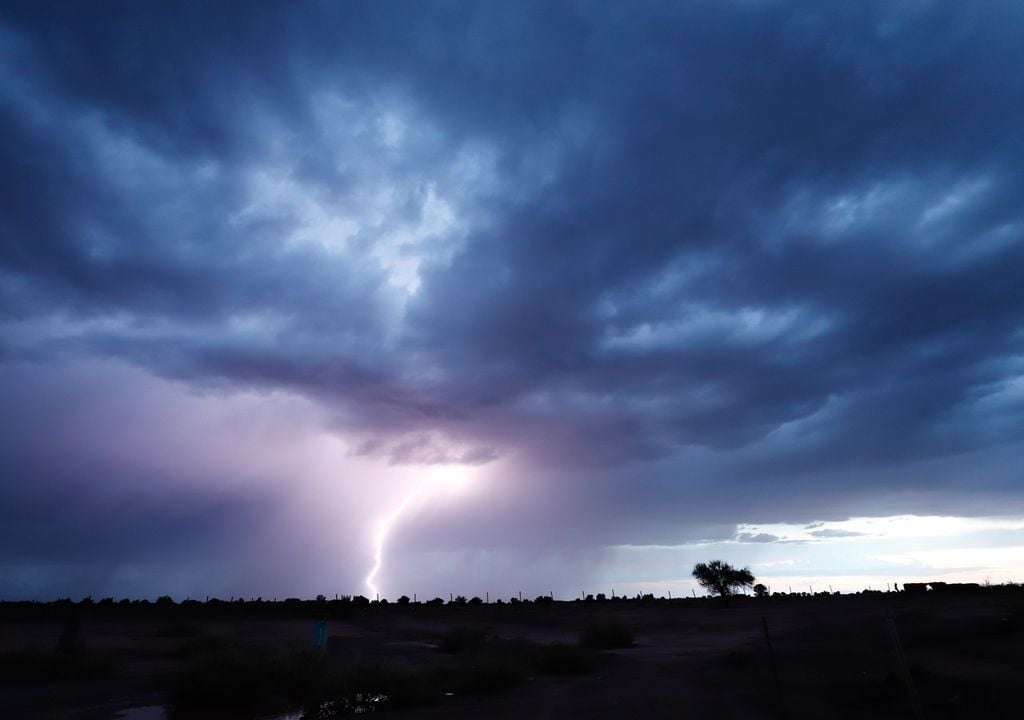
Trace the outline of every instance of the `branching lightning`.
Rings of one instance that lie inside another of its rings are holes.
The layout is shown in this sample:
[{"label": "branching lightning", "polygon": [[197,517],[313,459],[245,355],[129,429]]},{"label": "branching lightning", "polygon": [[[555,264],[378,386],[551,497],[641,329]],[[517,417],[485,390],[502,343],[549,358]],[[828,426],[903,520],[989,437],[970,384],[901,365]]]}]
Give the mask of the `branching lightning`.
[{"label": "branching lightning", "polygon": [[370,593],[371,598],[377,597],[380,591],[376,583],[376,579],[382,568],[384,560],[384,549],[389,535],[397,520],[415,503],[430,491],[431,495],[444,490],[462,490],[469,480],[464,468],[455,466],[435,468],[408,492],[391,512],[377,521],[375,528],[373,542],[373,565],[364,582]]}]

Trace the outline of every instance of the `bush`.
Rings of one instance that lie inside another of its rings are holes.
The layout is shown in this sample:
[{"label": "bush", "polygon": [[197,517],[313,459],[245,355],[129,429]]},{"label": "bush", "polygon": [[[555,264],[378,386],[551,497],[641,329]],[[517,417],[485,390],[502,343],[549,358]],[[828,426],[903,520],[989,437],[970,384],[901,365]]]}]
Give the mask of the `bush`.
[{"label": "bush", "polygon": [[547,645],[538,645],[534,654],[534,662],[537,670],[543,674],[554,675],[575,675],[588,673],[594,669],[596,662],[593,652],[586,648],[566,643],[556,643]]},{"label": "bush", "polygon": [[443,634],[438,644],[439,652],[447,654],[461,654],[478,652],[482,647],[486,638],[485,633],[480,629],[459,626],[451,628]]},{"label": "bush", "polygon": [[479,659],[471,665],[463,669],[458,678],[458,689],[462,692],[468,694],[483,694],[505,690],[514,686],[525,680],[529,673],[528,667],[512,658],[499,655],[489,654]]},{"label": "bush", "polygon": [[413,670],[403,669],[377,664],[355,664],[331,673],[321,693],[306,702],[304,717],[308,720],[322,720],[392,708],[407,708],[440,701],[446,694],[477,695],[503,691],[520,683],[534,674],[573,675],[589,672],[597,665],[597,655],[590,650],[569,644],[538,644],[525,639],[486,638],[483,632],[474,628],[456,627],[445,633],[441,646],[448,652],[459,655],[456,662],[441,668]]},{"label": "bush", "polygon": [[188,644],[185,651],[186,659],[175,683],[170,702],[175,709],[218,708],[250,708],[276,700],[299,702],[305,699],[321,680],[325,670],[323,656],[310,650],[284,651],[266,648],[235,646],[213,638],[198,638]]},{"label": "bush", "polygon": [[578,642],[585,647],[596,649],[611,649],[632,647],[634,643],[632,633],[622,624],[618,622],[608,622],[589,625],[581,634]]}]

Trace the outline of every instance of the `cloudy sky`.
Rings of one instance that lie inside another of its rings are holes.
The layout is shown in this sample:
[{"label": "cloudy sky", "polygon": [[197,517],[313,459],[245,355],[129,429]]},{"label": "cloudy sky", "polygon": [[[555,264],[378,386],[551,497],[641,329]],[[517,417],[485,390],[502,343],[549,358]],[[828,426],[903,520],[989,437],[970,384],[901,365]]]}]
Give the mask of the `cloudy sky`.
[{"label": "cloudy sky", "polygon": [[840,3],[728,0],[677,2],[14,2],[0,10],[0,597],[154,596],[466,593],[689,592],[692,563],[717,557],[748,566],[772,588],[853,589],[921,579],[1024,580],[1024,73],[1024,9],[1014,0],[975,3],[917,0]]}]

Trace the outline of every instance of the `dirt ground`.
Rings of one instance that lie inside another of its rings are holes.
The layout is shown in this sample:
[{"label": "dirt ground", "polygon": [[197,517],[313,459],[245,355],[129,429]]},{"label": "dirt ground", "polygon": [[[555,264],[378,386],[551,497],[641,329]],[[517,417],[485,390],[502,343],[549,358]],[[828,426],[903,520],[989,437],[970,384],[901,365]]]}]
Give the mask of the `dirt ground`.
[{"label": "dirt ground", "polygon": [[[478,628],[489,636],[574,643],[589,624],[616,621],[634,633],[634,647],[605,651],[595,672],[571,677],[535,676],[506,691],[473,697],[452,697],[432,706],[379,712],[385,716],[429,718],[682,718],[706,713],[719,718],[917,718],[954,718],[1019,718],[1024,709],[1024,592],[1010,589],[957,596],[890,594],[833,597],[735,598],[728,608],[715,601],[621,601],[469,606],[373,606],[356,610],[348,620],[328,620],[329,652],[357,660],[373,660],[397,667],[422,668],[438,662],[437,641],[450,627]],[[167,619],[84,618],[81,622],[81,641],[91,650],[117,658],[118,670],[113,676],[93,681],[0,683],[0,717],[88,720],[113,717],[117,708],[161,704],[178,671],[185,637],[166,637]],[[193,619],[193,630],[240,643],[292,647],[311,645],[312,618],[243,617]],[[52,649],[65,625],[53,619],[0,618],[0,652],[31,645]]]}]

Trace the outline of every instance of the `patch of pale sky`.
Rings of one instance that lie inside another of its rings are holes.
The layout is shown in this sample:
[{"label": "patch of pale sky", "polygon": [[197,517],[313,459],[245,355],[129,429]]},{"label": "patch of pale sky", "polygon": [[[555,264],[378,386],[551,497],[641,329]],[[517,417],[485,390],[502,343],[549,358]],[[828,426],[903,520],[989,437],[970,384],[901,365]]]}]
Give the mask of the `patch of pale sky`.
[{"label": "patch of pale sky", "polygon": [[1024,529],[1024,518],[970,517],[927,516],[902,515],[887,517],[856,517],[841,521],[826,521],[819,523],[797,525],[785,523],[753,524],[739,524],[736,532],[754,534],[767,533],[787,541],[818,541],[820,536],[814,536],[814,532],[829,531],[858,533],[858,536],[836,537],[835,540],[851,540],[857,538],[873,538],[896,539],[939,537],[947,537],[973,532],[988,530],[1015,530]]},{"label": "patch of pale sky", "polygon": [[917,565],[944,569],[949,572],[963,572],[968,571],[977,577],[983,575],[1005,578],[1009,576],[1020,577],[1022,561],[1024,557],[1024,545],[972,548],[949,548],[916,550],[900,553],[877,554],[869,556],[870,559],[898,566],[910,566]]},{"label": "patch of pale sky", "polygon": [[[694,587],[688,571],[697,562],[720,558],[737,565],[748,565],[765,584],[801,586],[812,584],[819,590],[826,589],[826,582],[846,593],[872,586],[876,589],[893,582],[943,580],[951,582],[1018,581],[1024,578],[1024,551],[1014,540],[1024,528],[1024,517],[964,517],[903,515],[798,524],[779,523],[737,526],[737,535],[756,536],[764,533],[779,538],[770,542],[739,542],[735,540],[715,540],[677,545],[620,545],[607,548],[601,571],[594,576],[595,584],[645,592],[668,591],[687,594]],[[993,544],[993,533],[1001,534]]]},{"label": "patch of pale sky", "polygon": [[991,178],[983,176],[972,178],[966,178],[959,181],[949,190],[943,194],[934,202],[924,208],[920,215],[917,225],[917,229],[924,229],[950,219],[955,215],[966,209],[988,191],[992,186]]},{"label": "patch of pale sky", "polygon": [[608,326],[601,341],[603,349],[611,351],[644,352],[659,350],[681,349],[693,344],[699,344],[715,337],[729,337],[742,344],[756,344],[795,334],[799,340],[806,341],[827,330],[830,323],[824,318],[810,317],[808,312],[798,307],[768,308],[748,306],[733,310],[722,310],[694,304],[682,318],[664,322],[642,322],[621,330]]}]

